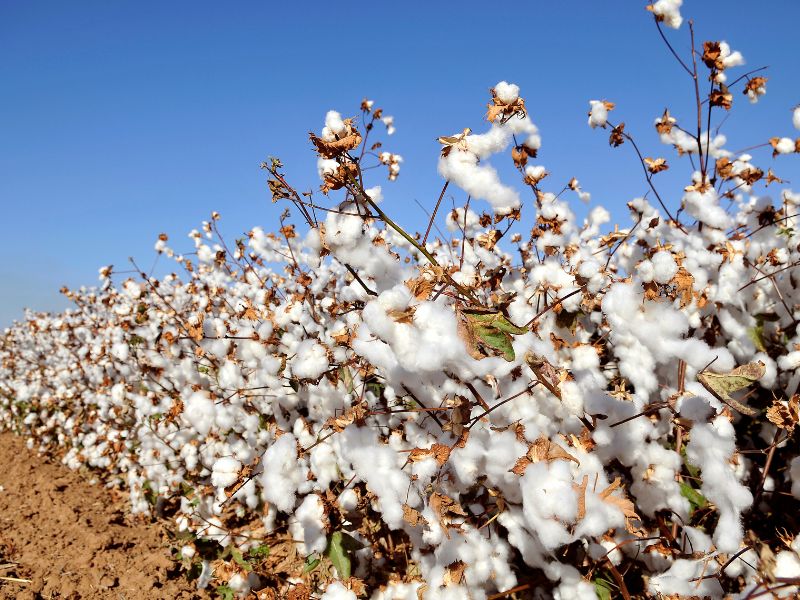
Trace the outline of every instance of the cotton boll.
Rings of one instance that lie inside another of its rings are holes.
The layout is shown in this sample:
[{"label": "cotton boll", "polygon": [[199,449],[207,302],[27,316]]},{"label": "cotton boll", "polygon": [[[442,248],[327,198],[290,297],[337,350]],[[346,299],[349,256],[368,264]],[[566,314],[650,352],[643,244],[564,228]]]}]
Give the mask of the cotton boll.
[{"label": "cotton boll", "polygon": [[679,10],[684,0],[658,0],[649,8],[659,20],[666,26],[677,30],[681,25],[683,20]]},{"label": "cotton boll", "polygon": [[[797,580],[800,576],[800,557],[794,552],[785,550],[778,553],[775,558],[775,566],[772,574],[776,579]],[[778,597],[789,597],[796,593],[799,588],[796,586],[791,586],[779,591]]]},{"label": "cotton boll", "polygon": [[182,415],[185,420],[199,433],[204,436],[208,434],[213,425],[216,411],[214,403],[205,392],[194,392],[185,402],[185,409]]},{"label": "cotton boll", "polygon": [[569,413],[569,414],[577,416],[583,416],[584,412],[582,395],[579,386],[573,381],[564,381],[559,386],[561,394],[561,401],[563,405]]},{"label": "cotton boll", "polygon": [[410,478],[398,465],[399,455],[392,449],[378,441],[376,432],[368,428],[354,428],[350,427],[338,435],[342,457],[351,463],[359,479],[366,482],[371,491],[378,497],[377,508],[382,514],[383,519],[391,528],[400,529],[403,523],[403,504],[407,503],[413,507],[420,504],[415,496],[408,497]]},{"label": "cotton boll", "polygon": [[651,260],[646,259],[637,264],[636,269],[637,274],[639,278],[642,282],[647,283],[653,281],[655,274],[655,266]]},{"label": "cotton boll", "polygon": [[377,204],[381,203],[383,199],[382,189],[381,186],[375,186],[365,190],[366,195],[374,202]]},{"label": "cotton boll", "polygon": [[358,494],[351,488],[347,488],[339,495],[338,499],[339,507],[346,512],[351,512],[357,507],[358,501]]},{"label": "cotton boll", "polygon": [[321,596],[320,600],[357,600],[357,596],[353,591],[349,590],[339,581],[334,581],[326,588],[325,593]]},{"label": "cotton boll", "polygon": [[[330,134],[339,135],[344,133],[346,127],[343,120],[339,112],[332,110],[327,112],[325,119],[325,127]],[[325,132],[323,129],[323,138],[326,138]],[[332,141],[330,138],[326,141]]]},{"label": "cotton boll", "polygon": [[302,540],[300,551],[302,555],[307,556],[313,553],[323,553],[327,545],[327,537],[325,527],[327,519],[321,499],[315,494],[309,494],[296,510],[293,516],[295,520],[292,527],[293,539]]},{"label": "cotton boll", "polygon": [[601,127],[605,127],[607,123],[608,113],[608,109],[604,101],[592,100],[590,102],[590,110],[588,123],[592,128]]},{"label": "cotton boll", "polygon": [[304,473],[298,468],[297,457],[296,438],[290,434],[284,434],[268,448],[264,455],[263,462],[263,472],[260,479],[265,500],[273,504],[281,512],[290,513],[294,507],[296,491],[304,479]]},{"label": "cotton boll", "polygon": [[[687,212],[700,221],[709,226],[719,229],[725,229],[731,226],[731,218],[719,203],[719,199],[715,189],[712,187],[704,192],[692,191],[686,193],[683,198],[683,204]],[[792,144],[792,151],[794,147]]]},{"label": "cotton boll", "polygon": [[796,129],[800,130],[800,105],[799,105],[793,109],[793,114],[792,119],[793,125]]},{"label": "cotton boll", "polygon": [[574,481],[569,472],[569,466],[564,461],[534,463],[528,466],[520,482],[523,493],[523,508],[528,528],[535,532],[542,545],[547,549],[552,550],[571,541],[571,536],[563,523],[574,521],[577,511],[577,500],[573,486]]},{"label": "cotton boll", "polygon": [[719,598],[724,594],[721,585],[717,579],[703,577],[707,572],[708,566],[705,560],[697,560],[677,559],[666,572],[651,578],[648,587],[649,593],[661,596],[667,596],[671,595]]},{"label": "cotton boll", "polygon": [[791,493],[795,498],[800,499],[800,456],[792,458],[789,465],[789,476],[791,480]]},{"label": "cotton boll", "polygon": [[333,159],[325,159],[321,157],[317,159],[317,169],[319,177],[324,180],[325,176],[332,175],[337,172],[339,166],[337,161]]},{"label": "cotton boll", "polygon": [[241,462],[231,457],[223,457],[216,460],[214,463],[211,476],[211,484],[218,488],[224,488],[229,486],[237,481],[239,472],[242,467]]},{"label": "cotton boll", "polygon": [[498,99],[507,104],[512,103],[519,98],[519,88],[517,85],[508,83],[506,81],[502,81],[494,86],[495,93]]},{"label": "cotton boll", "polygon": [[783,137],[778,140],[773,146],[774,150],[777,154],[790,154],[795,152],[795,142],[791,139],[787,137]]},{"label": "cotton boll", "polygon": [[538,165],[528,165],[525,169],[526,180],[536,184],[546,177],[548,173],[547,172],[544,166]]},{"label": "cotton boll", "polygon": [[720,48],[723,65],[728,68],[739,66],[745,63],[744,58],[739,51],[732,51],[728,43],[723,40],[720,44]]},{"label": "cotton boll", "polygon": [[700,468],[702,472],[701,493],[716,505],[719,512],[719,521],[713,535],[714,542],[720,552],[733,553],[739,549],[743,536],[740,518],[741,512],[752,504],[753,500],[751,492],[736,480],[729,462],[735,449],[735,435],[732,424],[724,417],[718,417],[710,424],[696,423],[692,429],[690,441],[687,447],[687,456],[690,462]]},{"label": "cotton boll", "polygon": [[500,214],[506,214],[520,206],[520,198],[518,192],[512,188],[502,183],[496,170],[488,164],[478,165],[478,156],[470,152],[454,151],[439,159],[438,173],[445,179],[453,182],[474,198],[488,201],[496,212]]},{"label": "cotton boll", "polygon": [[301,379],[318,379],[329,367],[329,362],[324,348],[313,340],[304,340],[297,346],[296,355],[292,362],[292,373],[297,377]]},{"label": "cotton boll", "polygon": [[671,252],[667,251],[659,251],[654,254],[651,260],[653,265],[653,278],[657,283],[664,284],[669,283],[678,271],[678,267],[673,258]]}]

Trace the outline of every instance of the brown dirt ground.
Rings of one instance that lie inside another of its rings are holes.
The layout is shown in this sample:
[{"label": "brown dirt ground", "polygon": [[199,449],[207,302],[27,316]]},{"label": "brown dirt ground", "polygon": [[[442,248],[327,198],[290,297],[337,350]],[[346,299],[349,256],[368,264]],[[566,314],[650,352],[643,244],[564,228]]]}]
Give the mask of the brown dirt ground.
[{"label": "brown dirt ground", "polygon": [[[90,484],[86,476],[28,450],[22,439],[10,433],[0,433],[0,586],[0,599],[37,600],[118,600],[163,599],[177,600],[206,599],[208,595],[198,593],[182,574],[170,573],[174,563],[169,557],[168,541],[161,523],[134,519],[129,515],[124,495]],[[10,581],[6,578],[27,579],[25,583]]]}]

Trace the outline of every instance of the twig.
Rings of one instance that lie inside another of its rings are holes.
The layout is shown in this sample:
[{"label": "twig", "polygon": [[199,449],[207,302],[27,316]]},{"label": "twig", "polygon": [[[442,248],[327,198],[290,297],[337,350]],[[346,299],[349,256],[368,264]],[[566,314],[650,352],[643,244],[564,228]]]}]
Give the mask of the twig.
[{"label": "twig", "polygon": [[424,236],[422,242],[423,247],[426,244],[428,236],[430,232],[442,200],[449,184],[449,181],[445,181],[445,182],[431,216]]}]

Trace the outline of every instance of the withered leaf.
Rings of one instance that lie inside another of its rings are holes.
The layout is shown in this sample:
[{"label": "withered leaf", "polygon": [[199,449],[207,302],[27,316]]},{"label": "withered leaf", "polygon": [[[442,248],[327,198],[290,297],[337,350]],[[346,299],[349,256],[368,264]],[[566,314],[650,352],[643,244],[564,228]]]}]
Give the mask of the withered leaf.
[{"label": "withered leaf", "polygon": [[529,445],[527,453],[516,461],[515,465],[510,471],[515,474],[521,476],[529,465],[535,463],[544,461],[549,462],[556,460],[571,460],[579,465],[580,461],[565,450],[558,444],[553,442],[545,436],[542,435]]},{"label": "withered leaf", "polygon": [[461,505],[447,495],[435,492],[429,497],[429,504],[431,508],[437,516],[441,526],[448,540],[450,536],[448,529],[451,528],[460,529],[460,525],[456,525],[452,524],[453,519],[459,517],[467,517],[468,515]]},{"label": "withered leaf", "polygon": [[767,177],[766,186],[768,186],[772,183],[784,183],[784,180],[775,175],[771,168],[769,169],[768,170]]},{"label": "withered leaf", "polygon": [[646,157],[643,159],[649,172],[655,174],[668,169],[669,168],[664,158],[659,158],[653,159],[649,157]]},{"label": "withered leaf", "polygon": [[743,90],[743,94],[747,95],[749,91],[757,95],[761,95],[766,85],[768,78],[764,77],[755,77],[748,80],[747,84]]},{"label": "withered leaf", "polygon": [[717,41],[707,41],[703,43],[703,52],[702,59],[705,65],[710,69],[714,69],[720,71],[724,70],[725,68],[722,58],[721,44]]},{"label": "withered leaf", "polygon": [[713,89],[709,96],[709,101],[711,106],[718,106],[723,108],[726,110],[731,110],[733,97],[724,83],[720,83],[718,88]]},{"label": "withered leaf", "polygon": [[360,145],[362,139],[361,135],[357,129],[353,127],[352,119],[344,119],[345,128],[343,133],[336,136],[336,139],[330,141],[324,140],[313,133],[309,133],[309,138],[314,145],[319,155],[329,159],[342,155]]},{"label": "withered leaf", "polygon": [[688,306],[691,302],[694,294],[693,293],[694,277],[686,268],[681,266],[672,280],[676,287],[676,291],[680,299],[680,304],[681,308]]},{"label": "withered leaf", "polygon": [[512,344],[512,335],[522,335],[527,333],[528,329],[515,326],[501,312],[488,309],[465,309],[459,311],[458,328],[459,335],[464,342],[470,355],[478,360],[491,356],[501,356],[509,362],[514,361],[515,355]]},{"label": "withered leaf", "polygon": [[422,515],[419,511],[413,508],[409,505],[404,503],[402,506],[403,512],[403,519],[413,527],[415,527],[420,524],[427,524],[427,521]]},{"label": "withered leaf", "polygon": [[586,497],[585,497],[588,484],[588,475],[584,475],[580,485],[577,484],[573,484],[573,488],[578,496],[578,506],[576,518],[576,522],[582,521],[586,513]]},{"label": "withered leaf", "polygon": [[452,149],[455,148],[462,151],[468,150],[466,138],[471,133],[471,129],[467,127],[459,134],[455,134],[451,136],[442,136],[437,138],[438,142],[443,145],[441,153],[442,156],[447,156]]},{"label": "withered leaf", "polygon": [[748,387],[760,379],[765,374],[766,366],[761,360],[740,366],[727,373],[715,373],[708,371],[703,371],[697,374],[697,379],[706,390],[719,400],[742,413],[751,416],[757,415],[757,411],[741,403],[730,396],[731,393]]},{"label": "withered leaf", "polygon": [[447,566],[446,570],[443,577],[443,582],[445,586],[452,585],[458,585],[462,582],[466,565],[463,561],[457,560]]},{"label": "withered leaf", "polygon": [[488,121],[495,122],[499,116],[501,124],[515,116],[524,117],[527,113],[523,99],[518,97],[513,102],[505,102],[498,97],[496,92],[493,88],[491,91],[492,97],[492,102],[487,105],[488,110],[486,117]]},{"label": "withered leaf", "polygon": [[767,419],[781,429],[792,431],[797,424],[800,417],[800,395],[794,394],[789,401],[785,403],[778,400],[776,400],[766,412]]},{"label": "withered leaf", "polygon": [[624,143],[624,139],[623,132],[624,134],[625,123],[623,122],[613,128],[609,138],[609,144],[613,147],[618,147]]},{"label": "withered leaf", "polygon": [[450,446],[443,444],[435,443],[429,449],[417,448],[412,450],[409,456],[409,460],[412,462],[418,462],[429,457],[434,457],[438,465],[441,466],[448,460],[451,450]]},{"label": "withered leaf", "polygon": [[753,184],[760,180],[764,175],[762,170],[755,167],[748,167],[748,168],[741,170],[736,176],[749,185]]},{"label": "withered leaf", "polygon": [[661,118],[657,121],[655,125],[656,129],[659,134],[669,134],[671,131],[673,126],[676,122],[675,118],[671,116],[668,109],[665,109],[663,114]]},{"label": "withered leaf", "polygon": [[626,523],[625,527],[628,532],[634,535],[641,537],[647,534],[641,528],[635,525],[634,521],[641,521],[635,510],[634,504],[623,494],[618,496],[611,493],[622,486],[620,478],[616,478],[608,487],[599,494],[602,500],[607,503],[615,506],[624,514]]}]

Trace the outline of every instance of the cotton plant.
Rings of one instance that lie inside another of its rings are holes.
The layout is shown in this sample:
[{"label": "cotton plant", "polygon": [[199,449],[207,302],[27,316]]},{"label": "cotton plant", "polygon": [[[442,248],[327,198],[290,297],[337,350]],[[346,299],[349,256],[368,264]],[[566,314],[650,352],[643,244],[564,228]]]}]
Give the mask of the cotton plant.
[{"label": "cotton plant", "polygon": [[[0,337],[0,423],[27,438],[30,447],[99,473],[108,486],[128,490],[132,511],[173,519],[175,560],[219,594],[265,598],[481,599],[519,594],[553,598],[791,596],[800,580],[796,512],[800,494],[800,461],[796,439],[800,378],[796,267],[800,265],[799,196],[781,178],[799,143],[788,136],[768,139],[774,156],[731,152],[716,125],[733,106],[736,85],[751,102],[766,92],[764,77],[727,77],[745,60],[724,41],[694,46],[678,63],[695,80],[707,77],[713,86],[689,116],[665,111],[654,119],[653,137],[675,155],[645,156],[639,138],[614,117],[626,108],[607,100],[590,100],[587,124],[642,171],[649,193],[626,202],[631,222],[617,225],[600,205],[579,220],[573,202],[591,200],[576,178],[556,182],[540,155],[544,144],[518,86],[502,80],[491,89],[484,123],[472,122],[459,133],[439,136],[438,172],[444,180],[426,232],[414,234],[389,215],[388,184],[401,175],[402,158],[373,137],[394,134],[395,121],[368,99],[354,118],[331,109],[309,138],[317,158],[319,192],[299,193],[275,157],[263,163],[273,201],[288,205],[274,233],[256,227],[237,240],[222,237],[218,212],[191,233],[184,253],[160,235],[154,250],[176,270],[159,279],[143,273],[122,280],[111,265],[99,270],[100,286],[63,291],[75,306],[61,314],[28,313]],[[648,7],[659,26],[682,27],[681,0],[661,0]],[[662,171],[686,167],[680,190],[662,190]],[[442,215],[441,203],[447,189],[465,201]],[[512,163],[519,178],[505,182],[493,163]],[[430,236],[437,218],[443,220],[450,238]]]}]

